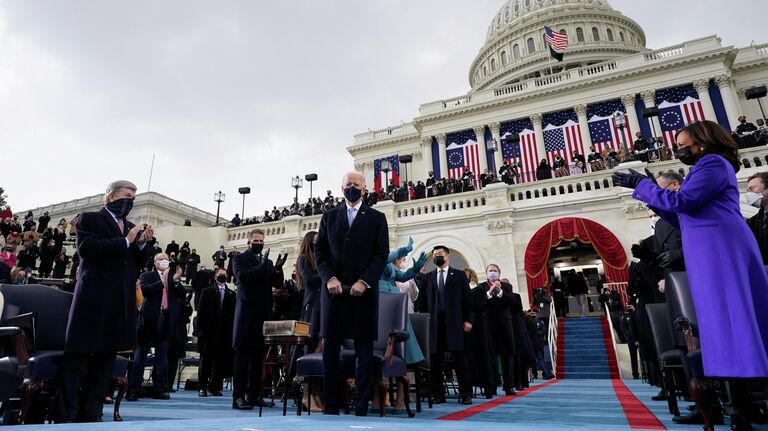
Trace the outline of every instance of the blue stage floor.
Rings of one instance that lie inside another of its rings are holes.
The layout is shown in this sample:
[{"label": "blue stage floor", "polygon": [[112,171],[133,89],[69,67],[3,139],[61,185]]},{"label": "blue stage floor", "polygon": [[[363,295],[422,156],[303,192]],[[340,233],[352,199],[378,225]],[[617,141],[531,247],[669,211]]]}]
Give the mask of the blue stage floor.
[{"label": "blue stage floor", "polygon": [[[258,409],[251,411],[236,411],[231,408],[231,399],[228,392],[224,397],[197,398],[196,392],[179,392],[172,395],[172,400],[164,401],[144,399],[132,403],[124,402],[121,413],[125,421],[121,423],[74,424],[26,426],[22,429],[95,430],[148,430],[171,431],[222,430],[253,431],[324,431],[341,430],[424,431],[481,429],[485,431],[550,430],[556,431],[599,430],[627,430],[644,428],[631,428],[610,380],[562,380],[523,396],[516,397],[460,420],[437,419],[464,410],[467,406],[459,406],[455,399],[429,410],[424,402],[424,411],[411,420],[403,414],[381,418],[376,414],[363,418],[348,416],[329,417],[318,414],[296,416],[289,401],[289,415],[282,418],[280,405],[264,410],[264,417],[258,418]],[[659,391],[638,381],[624,381],[627,387],[668,430],[695,430],[702,426],[683,426],[672,423],[666,402],[650,402],[650,397]],[[112,406],[105,406],[105,420],[111,420]],[[483,405],[488,400],[475,398],[473,408]],[[682,411],[687,404],[681,400],[680,406]],[[727,430],[729,426],[719,426],[718,430]]]}]

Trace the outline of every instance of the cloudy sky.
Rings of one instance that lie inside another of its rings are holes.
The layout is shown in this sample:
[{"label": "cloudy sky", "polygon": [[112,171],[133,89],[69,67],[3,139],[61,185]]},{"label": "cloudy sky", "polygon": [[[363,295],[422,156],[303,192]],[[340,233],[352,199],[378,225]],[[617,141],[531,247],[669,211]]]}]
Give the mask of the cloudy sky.
[{"label": "cloudy sky", "polygon": [[[14,209],[20,210],[100,193],[109,181],[120,178],[133,180],[145,192],[153,153],[157,156],[151,189],[214,213],[213,193],[220,189],[228,195],[221,212],[228,216],[240,211],[239,185],[253,188],[246,204],[246,215],[254,215],[275,204],[289,204],[293,198],[290,177],[315,172],[320,176],[314,190],[338,189],[341,174],[352,167],[352,159],[346,151],[356,133],[411,120],[422,103],[455,96],[468,92],[468,67],[482,45],[487,27],[504,0],[394,0],[166,1],[132,0],[57,1],[0,0],[0,183]],[[768,42],[762,14],[748,11],[765,9],[761,0],[643,0],[611,0],[611,4],[645,28],[649,48],[658,48],[717,32],[726,45],[746,46],[753,40]],[[300,200],[305,200],[310,190],[301,189]]]}]

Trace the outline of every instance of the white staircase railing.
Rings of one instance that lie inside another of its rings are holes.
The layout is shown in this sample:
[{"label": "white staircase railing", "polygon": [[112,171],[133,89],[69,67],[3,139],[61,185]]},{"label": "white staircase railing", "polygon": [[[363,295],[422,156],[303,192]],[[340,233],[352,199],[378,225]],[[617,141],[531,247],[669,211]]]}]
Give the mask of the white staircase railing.
[{"label": "white staircase railing", "polygon": [[552,372],[557,378],[557,351],[558,325],[558,321],[554,305],[554,301],[550,301],[550,309],[548,329],[548,345],[551,363],[552,365]]}]

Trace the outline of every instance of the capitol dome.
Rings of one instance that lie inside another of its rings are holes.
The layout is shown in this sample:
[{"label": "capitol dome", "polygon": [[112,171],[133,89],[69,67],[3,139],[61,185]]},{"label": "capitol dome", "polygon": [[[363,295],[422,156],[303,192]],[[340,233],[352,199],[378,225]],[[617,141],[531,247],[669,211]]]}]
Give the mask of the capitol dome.
[{"label": "capitol dome", "polygon": [[545,24],[556,31],[566,33],[569,39],[563,62],[552,61],[554,73],[573,68],[597,63],[640,52],[646,51],[644,31],[636,22],[613,9],[606,0],[507,0],[494,17],[488,29],[485,44],[473,62],[468,76],[473,91],[483,90],[513,83],[525,79],[549,74],[549,49],[543,37]]}]

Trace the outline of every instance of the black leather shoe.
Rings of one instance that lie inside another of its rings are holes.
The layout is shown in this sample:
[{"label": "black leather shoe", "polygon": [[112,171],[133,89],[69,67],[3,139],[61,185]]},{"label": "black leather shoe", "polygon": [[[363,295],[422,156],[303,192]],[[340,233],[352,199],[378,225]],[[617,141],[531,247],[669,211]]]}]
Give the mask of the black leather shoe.
[{"label": "black leather shoe", "polygon": [[508,389],[504,389],[505,395],[508,396],[516,395],[516,391],[510,388]]},{"label": "black leather shoe", "polygon": [[138,401],[139,397],[138,398],[138,394],[131,392],[133,393],[128,393],[125,398],[126,401],[133,402]]},{"label": "black leather shoe", "polygon": [[460,399],[459,403],[462,405],[471,405],[472,403],[472,399],[470,395],[463,395],[465,396],[461,396]]},{"label": "black leather shoe", "polygon": [[[684,416],[675,416],[673,419],[674,422],[680,424],[686,424],[690,425],[697,424],[704,424],[703,415],[697,410],[696,410]],[[714,425],[724,425],[724,418],[718,407],[717,411],[712,413],[712,420]]]},{"label": "black leather shoe", "polygon": [[446,403],[446,399],[443,395],[443,397],[435,397],[433,400],[433,404],[442,404]]},{"label": "black leather shoe", "polygon": [[253,405],[249,404],[242,398],[238,398],[234,400],[233,399],[232,407],[233,409],[242,410],[251,410],[255,407]]},{"label": "black leather shoe", "polygon": [[215,390],[211,390],[210,393],[211,396],[219,397],[224,395],[223,394],[221,391]]},{"label": "black leather shoe", "polygon": [[363,417],[368,416],[368,410],[366,409],[355,409],[355,416]]},{"label": "black leather shoe", "polygon": [[161,400],[168,400],[171,398],[170,397],[169,393],[165,392],[159,392],[161,393],[156,393],[152,395],[152,399]]},{"label": "black leather shoe", "polygon": [[651,397],[652,400],[655,401],[663,401],[667,399],[667,398],[666,394],[662,391],[661,391],[656,395]]},{"label": "black leather shoe", "polygon": [[269,401],[265,401],[262,397],[250,398],[250,397],[247,399],[247,403],[255,407],[273,407],[273,403]]},{"label": "black leather shoe", "polygon": [[201,397],[208,397],[208,392],[205,390],[199,390],[198,392],[198,396]]}]

